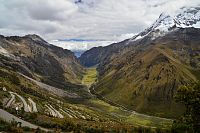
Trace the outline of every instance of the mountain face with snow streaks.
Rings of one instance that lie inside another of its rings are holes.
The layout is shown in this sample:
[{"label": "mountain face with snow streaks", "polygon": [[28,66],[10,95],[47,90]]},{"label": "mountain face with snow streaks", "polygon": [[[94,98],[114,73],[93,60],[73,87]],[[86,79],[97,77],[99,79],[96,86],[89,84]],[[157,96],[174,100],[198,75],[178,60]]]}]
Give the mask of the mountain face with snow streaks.
[{"label": "mountain face with snow streaks", "polygon": [[189,28],[193,27],[194,28],[200,28],[200,7],[194,7],[190,8],[183,8],[177,11],[175,15],[174,16],[166,14],[167,13],[162,13],[156,21],[148,28],[144,31],[132,38],[132,40],[135,40],[140,39],[144,37],[153,32],[154,34],[152,38],[153,39],[155,39],[157,37],[162,36],[168,33],[169,32],[176,30],[180,28]]},{"label": "mountain face with snow streaks", "polygon": [[[199,13],[200,9],[199,7],[194,7],[192,8],[182,8],[173,16],[167,15],[163,13],[160,16],[151,26],[135,36],[122,42],[103,47],[95,48],[87,51],[79,58],[83,64],[88,66],[93,65],[98,65],[99,77],[99,81],[96,85],[96,92],[112,101],[123,105],[127,107],[138,111],[155,115],[171,117],[181,113],[181,110],[184,110],[180,104],[176,104],[173,98],[179,86],[188,84],[196,81],[200,79],[199,75],[200,73],[200,31],[199,27],[200,19]],[[87,63],[86,60],[90,60],[90,62],[96,62],[92,64]]]}]

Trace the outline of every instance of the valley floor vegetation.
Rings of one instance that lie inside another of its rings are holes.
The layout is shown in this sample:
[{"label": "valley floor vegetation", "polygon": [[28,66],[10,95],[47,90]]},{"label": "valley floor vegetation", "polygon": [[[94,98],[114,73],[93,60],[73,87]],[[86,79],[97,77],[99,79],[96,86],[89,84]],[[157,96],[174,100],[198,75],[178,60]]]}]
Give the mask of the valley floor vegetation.
[{"label": "valley floor vegetation", "polygon": [[[112,106],[105,102],[100,100],[90,100],[90,105],[103,111],[110,113],[115,113],[115,115],[121,119],[130,119],[125,124],[124,121],[119,122],[119,121],[108,123],[103,119],[98,122],[94,120],[90,119],[82,120],[65,118],[65,119],[54,118],[51,116],[46,116],[40,113],[28,113],[23,110],[17,111],[11,108],[4,108],[1,101],[0,107],[13,114],[25,120],[35,124],[42,127],[49,129],[54,131],[48,131],[51,132],[84,132],[92,133],[115,132],[128,132],[151,133],[149,132],[156,133],[170,133],[168,132],[179,133],[185,132],[198,133],[199,131],[199,123],[200,119],[199,115],[200,109],[199,111],[200,103],[200,83],[196,83],[189,86],[183,86],[178,89],[175,99],[179,102],[183,103],[186,107],[186,111],[184,115],[180,119],[174,120],[172,128],[169,127],[165,129],[161,127],[153,128],[146,126],[137,126],[130,123],[138,123],[140,120],[140,124],[145,124],[145,122],[150,122],[154,120],[150,118],[150,121],[145,120],[145,116],[144,118],[136,116],[132,117],[132,116],[125,117],[124,112],[116,107]],[[6,71],[2,69],[0,75],[1,73],[1,90],[5,86],[8,88],[15,88],[15,86],[20,86],[21,88],[25,88],[21,84],[22,79],[14,73]],[[13,120],[10,124],[1,119],[0,122],[0,131],[15,132],[44,132],[40,128],[36,129],[32,129],[28,127],[22,127],[16,122]],[[95,74],[94,69],[89,69],[86,73],[86,81],[90,81],[90,84],[95,81]],[[1,91],[1,97],[8,95],[5,92]],[[33,93],[36,97],[40,94],[36,95],[39,92],[27,92],[31,94]],[[31,85],[28,86],[32,89]]]},{"label": "valley floor vegetation", "polygon": [[[161,132],[166,133],[170,132],[170,127],[169,129],[170,122],[165,124],[168,128],[163,129],[161,126],[162,124],[156,128],[151,128],[150,124],[151,125],[155,125],[161,123],[156,119],[149,119],[146,116],[142,117],[135,115],[134,117],[129,115],[126,111],[124,111],[117,107],[111,105],[101,100],[93,98],[88,101],[86,105],[76,104],[79,108],[81,108],[92,116],[92,117],[84,119],[78,119],[66,118],[62,119],[53,117],[50,115],[45,114],[41,111],[42,109],[41,101],[46,102],[52,101],[46,96],[50,96],[37,90],[37,86],[29,82],[12,70],[0,69],[0,77],[1,81],[0,86],[1,92],[0,98],[3,99],[5,98],[10,99],[8,91],[14,91],[21,95],[21,96],[26,97],[30,96],[37,101],[38,108],[39,112],[32,113],[24,111],[24,108],[18,111],[14,108],[5,108],[1,100],[0,108],[24,120],[34,124],[50,130],[49,132],[82,132],[94,133],[113,132],[136,132],[147,133],[151,132],[154,133]],[[32,129],[29,127],[20,127],[20,124],[14,120],[9,123],[1,119],[0,124],[0,131],[13,132],[44,132],[41,128],[36,129]],[[91,77],[94,83],[94,74],[90,73],[96,73],[93,68],[88,70],[90,71],[85,74],[93,76],[88,76],[88,80]],[[97,115],[101,116],[98,119],[94,117]],[[147,126],[143,126],[147,120]],[[66,103],[68,107],[69,106],[76,106],[74,105],[69,105]],[[88,107],[94,110],[94,111],[85,108],[89,108]],[[128,117],[130,121],[125,121]],[[3,90],[6,87],[7,91]],[[68,101],[63,100],[64,103]],[[21,99],[15,99],[18,101]]]}]

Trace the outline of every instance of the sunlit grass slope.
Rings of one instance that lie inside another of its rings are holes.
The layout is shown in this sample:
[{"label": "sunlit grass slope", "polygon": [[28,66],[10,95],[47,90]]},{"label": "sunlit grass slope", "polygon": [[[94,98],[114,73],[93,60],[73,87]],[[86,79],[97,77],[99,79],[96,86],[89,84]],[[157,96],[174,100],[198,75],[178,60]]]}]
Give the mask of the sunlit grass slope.
[{"label": "sunlit grass slope", "polygon": [[97,74],[96,67],[89,67],[91,68],[87,68],[85,75],[83,76],[82,83],[88,86],[92,85],[96,80],[97,78]]}]

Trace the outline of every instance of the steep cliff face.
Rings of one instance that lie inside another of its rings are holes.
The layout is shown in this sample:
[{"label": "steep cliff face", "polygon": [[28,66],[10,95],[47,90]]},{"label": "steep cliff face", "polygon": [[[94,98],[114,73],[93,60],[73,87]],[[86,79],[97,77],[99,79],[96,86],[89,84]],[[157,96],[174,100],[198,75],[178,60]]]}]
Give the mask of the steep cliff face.
[{"label": "steep cliff face", "polygon": [[119,50],[124,48],[124,44],[129,40],[126,40],[118,43],[114,43],[108,46],[102,47],[103,46],[97,47],[95,47],[83,53],[79,58],[80,61],[82,65],[89,67],[94,66],[111,58],[112,57],[111,55],[117,54],[121,52],[121,50]]},{"label": "steep cliff face", "polygon": [[29,35],[22,37],[14,36],[8,37],[0,36],[0,46],[1,64],[0,62],[1,67],[5,67],[13,69],[26,75],[43,81],[52,85],[64,88],[72,87],[73,88],[78,86],[74,84],[80,84],[83,72],[84,72],[84,68],[82,67],[77,59],[71,51],[60,48],[52,45],[47,42],[40,37],[36,35]]}]

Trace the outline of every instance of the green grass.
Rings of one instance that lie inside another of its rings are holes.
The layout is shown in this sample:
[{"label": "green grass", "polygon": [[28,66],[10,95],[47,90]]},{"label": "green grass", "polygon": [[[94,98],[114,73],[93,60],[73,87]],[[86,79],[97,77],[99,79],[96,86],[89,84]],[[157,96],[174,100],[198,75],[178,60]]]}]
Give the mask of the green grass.
[{"label": "green grass", "polygon": [[[105,114],[109,115],[109,117],[110,117],[117,120],[117,121],[121,121],[135,126],[154,127],[165,128],[170,128],[172,123],[172,121],[171,120],[163,119],[156,117],[152,116],[148,116],[136,113],[134,115],[133,113],[123,109],[119,107],[114,106],[102,100],[97,99],[93,98],[95,99],[90,99],[89,102],[88,106],[93,108],[95,110],[102,113],[102,115]],[[91,67],[93,68],[87,68],[86,72],[82,80],[82,83],[88,86],[88,87],[94,83],[96,83],[95,82],[97,78],[97,71],[95,67]]]},{"label": "green grass", "polygon": [[95,99],[89,101],[97,108],[100,109],[105,112],[112,113],[114,113],[126,115],[126,112],[122,110],[121,111],[118,107],[110,105],[110,104],[105,102],[101,100]]},{"label": "green grass", "polygon": [[198,81],[199,79],[200,81],[200,70],[197,70],[191,69],[191,73],[195,75]]},{"label": "green grass", "polygon": [[164,128],[170,129],[172,124],[172,120],[164,119],[152,116],[148,116],[140,114],[135,113],[137,114],[132,113],[134,114],[131,114],[131,115],[127,117],[126,121],[130,123],[133,123],[139,126],[147,126],[157,128],[155,127]]},{"label": "green grass", "polygon": [[100,109],[103,113],[107,113],[108,114],[115,119],[120,121],[126,123],[136,126],[149,127],[158,128],[156,127],[170,129],[172,124],[172,120],[168,119],[163,119],[158,117],[143,115],[144,114],[135,113],[125,110],[119,107],[113,106],[101,100],[94,99],[89,101],[93,104],[89,106],[92,106],[98,110]]},{"label": "green grass", "polygon": [[90,67],[92,68],[87,68],[86,72],[82,80],[82,83],[86,85],[86,86],[90,86],[91,85],[96,81],[97,77],[97,72],[96,67]]},{"label": "green grass", "polygon": [[[74,110],[78,110],[81,114],[85,115],[88,114],[92,118],[85,120],[81,119],[77,119],[71,118],[73,119],[66,118],[75,124],[78,124],[84,127],[97,127],[100,129],[107,129],[106,126],[113,126],[113,129],[122,128],[127,127],[129,130],[132,126],[137,127],[141,126],[148,127],[154,126],[163,128],[164,127],[169,127],[170,123],[164,120],[160,120],[160,119],[137,115],[133,115],[132,113],[115,106],[103,101],[96,98],[89,99],[88,104],[71,104],[58,97],[54,99],[58,99],[64,102],[62,106],[66,108],[70,108]],[[12,80],[14,76],[10,76],[18,73],[13,73],[2,69],[1,73],[3,79],[1,83],[1,87],[5,86],[9,91],[13,91],[18,93],[25,98],[31,97],[37,104],[38,109],[40,113],[37,113],[37,117],[34,119],[30,119],[32,115],[30,114],[24,114],[26,117],[26,120],[37,125],[46,126],[50,120],[54,122],[48,124],[53,127],[58,125],[62,125],[63,120],[56,118],[49,117],[43,114],[44,109],[43,105],[47,102],[56,107],[57,103],[53,100],[48,97],[54,97],[46,93],[44,93],[40,87],[18,75],[14,79],[20,80],[14,85]],[[83,80],[84,84],[90,85],[95,82],[97,73],[96,68],[88,68]],[[6,95],[11,96],[0,90],[0,94],[2,94],[2,99],[6,97]],[[27,89],[23,89],[22,85],[23,86]],[[162,122],[165,125],[161,125]]]}]

